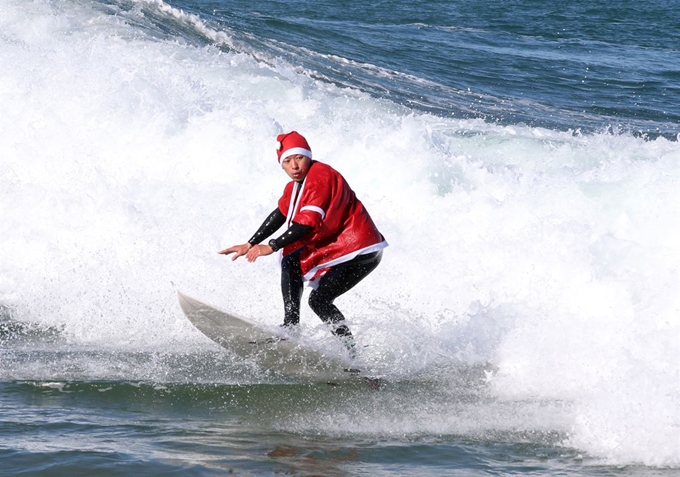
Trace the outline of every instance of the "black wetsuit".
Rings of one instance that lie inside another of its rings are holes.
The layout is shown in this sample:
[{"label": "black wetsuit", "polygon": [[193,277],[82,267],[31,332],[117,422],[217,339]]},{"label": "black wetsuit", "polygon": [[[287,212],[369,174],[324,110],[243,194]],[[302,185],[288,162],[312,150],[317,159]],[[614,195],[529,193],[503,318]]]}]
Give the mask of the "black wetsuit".
[{"label": "black wetsuit", "polygon": [[[331,326],[334,334],[341,337],[351,337],[351,332],[344,321],[344,317],[340,311],[333,303],[336,298],[351,289],[377,267],[382,257],[382,251],[360,255],[351,260],[332,267],[318,279],[318,286],[310,293],[309,304],[312,309],[323,321]],[[285,314],[284,325],[297,325],[300,320],[300,307],[303,288],[303,280],[299,259],[301,248],[283,257],[281,264],[282,268],[281,283]],[[277,207],[267,218],[248,242],[252,245],[258,244],[278,230],[285,222],[286,218]],[[275,240],[277,249],[282,248],[300,239],[312,231],[312,227],[306,226],[293,222],[290,227],[280,237]]]}]

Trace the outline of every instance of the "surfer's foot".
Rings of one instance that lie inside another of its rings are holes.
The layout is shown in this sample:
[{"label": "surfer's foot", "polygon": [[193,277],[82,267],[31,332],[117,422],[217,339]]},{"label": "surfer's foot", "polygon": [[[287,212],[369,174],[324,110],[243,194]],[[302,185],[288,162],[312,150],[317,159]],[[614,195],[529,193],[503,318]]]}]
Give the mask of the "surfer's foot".
[{"label": "surfer's foot", "polygon": [[340,339],[348,351],[349,356],[352,360],[356,358],[356,343],[351,332],[347,326],[344,322],[339,322],[341,323],[336,323],[332,331],[334,335]]},{"label": "surfer's foot", "polygon": [[296,320],[292,319],[293,320],[285,318],[283,324],[280,325],[281,328],[288,329],[294,329],[298,327],[299,325],[299,319]]},{"label": "surfer's foot", "polygon": [[298,323],[285,323],[284,321],[284,323],[280,325],[280,329],[286,334],[289,335],[298,336],[300,333],[300,327]]},{"label": "surfer's foot", "polygon": [[352,360],[356,358],[356,343],[352,336],[350,336],[343,339],[343,341],[345,346],[348,351],[349,356]]}]

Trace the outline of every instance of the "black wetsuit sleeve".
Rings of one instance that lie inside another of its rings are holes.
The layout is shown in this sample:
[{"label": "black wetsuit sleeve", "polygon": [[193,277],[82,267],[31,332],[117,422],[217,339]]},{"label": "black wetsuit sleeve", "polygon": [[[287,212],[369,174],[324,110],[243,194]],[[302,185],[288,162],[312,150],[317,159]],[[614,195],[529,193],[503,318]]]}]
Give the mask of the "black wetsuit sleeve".
[{"label": "black wetsuit sleeve", "polygon": [[[248,241],[252,246],[260,243],[279,229],[285,222],[286,218],[277,207],[265,220],[255,234]],[[282,235],[276,239],[276,244],[278,250],[302,238],[313,230],[312,226],[303,225],[293,222],[289,228]]]},{"label": "black wetsuit sleeve", "polygon": [[286,218],[277,207],[265,220],[253,236],[253,237],[247,241],[252,245],[258,244],[278,230],[285,222]]},{"label": "black wetsuit sleeve", "polygon": [[276,249],[280,249],[302,238],[308,234],[313,230],[313,227],[306,225],[302,225],[298,223],[293,222],[289,228],[282,235],[276,239]]}]

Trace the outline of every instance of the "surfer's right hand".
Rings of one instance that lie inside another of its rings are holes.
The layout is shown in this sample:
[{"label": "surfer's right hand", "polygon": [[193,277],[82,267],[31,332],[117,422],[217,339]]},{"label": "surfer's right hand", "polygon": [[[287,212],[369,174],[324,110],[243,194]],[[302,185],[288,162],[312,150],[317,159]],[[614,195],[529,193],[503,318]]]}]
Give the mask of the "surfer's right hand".
[{"label": "surfer's right hand", "polygon": [[242,256],[246,254],[253,246],[249,243],[240,245],[236,245],[220,251],[217,253],[227,255],[234,253],[232,260],[233,261]]}]

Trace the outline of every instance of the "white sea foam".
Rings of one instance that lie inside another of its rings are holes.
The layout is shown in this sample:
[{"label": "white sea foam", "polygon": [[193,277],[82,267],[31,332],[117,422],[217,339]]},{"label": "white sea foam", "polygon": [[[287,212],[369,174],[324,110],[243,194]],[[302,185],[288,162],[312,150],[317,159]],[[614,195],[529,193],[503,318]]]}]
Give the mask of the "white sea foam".
[{"label": "white sea foam", "polygon": [[[297,74],[293,67],[264,65],[247,55],[150,36],[127,20],[84,3],[0,0],[0,224],[0,304],[11,308],[16,319],[61,327],[73,342],[121,347],[210,346],[184,319],[174,296],[178,289],[268,323],[278,323],[281,313],[276,259],[233,262],[215,253],[225,246],[246,241],[273,207],[287,179],[275,161],[274,135],[294,128],[307,136],[316,156],[345,174],[390,243],[379,269],[338,302],[366,349],[367,360],[395,375],[420,371],[436,364],[491,362],[497,369],[488,379],[497,401],[548,400],[572,403],[560,421],[572,445],[616,463],[638,462],[661,466],[680,466],[680,221],[680,146],[663,138],[648,142],[628,136],[570,134],[521,126],[507,127],[416,114],[358,92],[341,90]],[[439,432],[467,432],[451,419],[423,419],[422,413],[400,421],[401,431],[435,428]],[[143,2],[205,32],[211,30],[197,18],[157,2]],[[535,429],[552,420],[557,410],[531,411]],[[317,320],[305,307],[303,324],[316,327]]]}]

